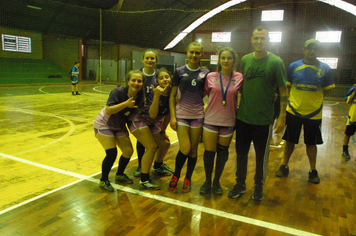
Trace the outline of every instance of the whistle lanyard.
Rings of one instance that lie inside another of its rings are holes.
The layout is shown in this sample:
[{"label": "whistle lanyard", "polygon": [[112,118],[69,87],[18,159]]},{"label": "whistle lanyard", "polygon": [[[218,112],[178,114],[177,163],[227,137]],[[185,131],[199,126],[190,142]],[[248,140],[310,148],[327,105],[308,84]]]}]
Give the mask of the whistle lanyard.
[{"label": "whistle lanyard", "polygon": [[220,78],[220,82],[222,94],[222,105],[225,106],[226,104],[226,99],[229,86],[232,78],[233,72],[231,72],[230,77],[230,79],[227,85],[225,92],[224,93],[224,89],[222,80],[221,71],[219,74]]}]

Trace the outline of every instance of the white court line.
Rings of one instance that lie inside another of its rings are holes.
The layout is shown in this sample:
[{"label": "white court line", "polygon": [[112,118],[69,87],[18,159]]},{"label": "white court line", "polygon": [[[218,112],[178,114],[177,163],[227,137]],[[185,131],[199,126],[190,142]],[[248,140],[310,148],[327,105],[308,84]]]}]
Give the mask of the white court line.
[{"label": "white court line", "polygon": [[[156,200],[181,207],[187,208],[192,210],[196,210],[217,216],[227,218],[232,220],[241,222],[253,225],[264,228],[272,229],[272,230],[286,233],[294,235],[313,236],[317,236],[319,235],[304,231],[267,222],[222,211],[177,200],[153,194],[144,192],[139,190],[112,183],[113,187],[116,189],[130,193]],[[26,204],[68,187],[80,182],[84,180],[87,180],[92,182],[99,183],[100,180],[92,178],[92,177],[97,175],[101,173],[101,172],[96,173],[90,176],[90,177],[64,170],[41,164],[12,156],[6,154],[0,153],[0,156],[32,165],[45,169],[49,170],[81,179],[69,184],[53,190],[8,208],[2,211],[0,211],[0,215],[15,209]],[[130,159],[130,161],[137,159],[137,157]],[[170,144],[178,142],[179,141],[175,141]]]}]

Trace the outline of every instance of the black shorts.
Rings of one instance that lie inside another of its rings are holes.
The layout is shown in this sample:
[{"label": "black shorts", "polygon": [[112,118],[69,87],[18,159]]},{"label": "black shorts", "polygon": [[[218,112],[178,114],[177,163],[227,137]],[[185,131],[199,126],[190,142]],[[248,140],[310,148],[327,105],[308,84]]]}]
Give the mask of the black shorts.
[{"label": "black shorts", "polygon": [[286,121],[286,128],[283,136],[282,139],[292,143],[298,144],[302,125],[303,125],[304,137],[304,143],[307,145],[314,145],[323,144],[323,141],[321,131],[322,120],[321,119],[315,120],[303,118],[291,114],[291,113],[287,112]]},{"label": "black shorts", "polygon": [[354,135],[354,134],[356,131],[356,125],[346,125],[345,132],[346,135],[350,136]]}]

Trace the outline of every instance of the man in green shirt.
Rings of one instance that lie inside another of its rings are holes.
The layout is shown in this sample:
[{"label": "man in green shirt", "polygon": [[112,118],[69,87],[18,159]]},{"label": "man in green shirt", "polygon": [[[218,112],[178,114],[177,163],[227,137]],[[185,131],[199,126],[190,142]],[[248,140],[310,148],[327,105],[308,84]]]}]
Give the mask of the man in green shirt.
[{"label": "man in green shirt", "polygon": [[236,179],[237,183],[227,196],[234,199],[246,192],[246,186],[245,182],[247,173],[247,165],[248,155],[251,143],[252,141],[255,149],[256,157],[255,190],[252,198],[256,200],[263,200],[263,186],[266,177],[269,152],[269,146],[272,135],[273,124],[274,120],[274,111],[275,91],[278,86],[280,95],[280,113],[276,123],[276,132],[282,132],[285,126],[287,97],[286,80],[286,74],[283,62],[280,58],[267,50],[267,45],[269,41],[267,28],[262,27],[257,27],[253,32],[251,39],[254,52],[244,56],[241,61],[241,71],[244,75],[243,91],[239,109],[237,113],[236,130]]}]

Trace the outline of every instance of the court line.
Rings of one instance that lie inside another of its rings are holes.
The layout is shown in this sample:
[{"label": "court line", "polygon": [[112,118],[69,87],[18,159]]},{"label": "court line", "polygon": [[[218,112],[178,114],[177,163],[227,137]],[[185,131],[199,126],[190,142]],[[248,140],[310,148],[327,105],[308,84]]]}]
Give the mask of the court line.
[{"label": "court line", "polygon": [[[236,221],[253,225],[260,227],[267,228],[272,230],[286,233],[295,235],[314,236],[319,235],[300,230],[272,223],[238,215],[211,208],[206,207],[169,198],[161,196],[135,189],[112,183],[112,185],[115,189],[123,191],[137,195],[149,198],[163,202],[181,207],[187,208],[192,210],[196,210],[207,213],[213,215],[230,219]],[[79,180],[40,195],[8,208],[2,211],[0,211],[0,215],[10,211],[53,193],[80,182],[84,180],[90,181],[95,183],[99,183],[101,181],[92,177],[95,176],[101,173],[101,172],[96,173],[90,176],[87,176],[68,171],[53,167],[34,162],[13,156],[2,153],[0,153],[0,156],[10,159],[28,164],[59,173],[67,175],[74,177],[79,178]],[[137,159],[137,157],[129,159],[131,161]],[[178,142],[178,140],[171,143],[172,144]]]}]

